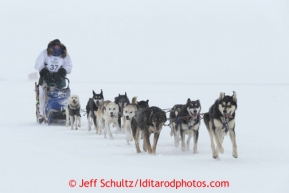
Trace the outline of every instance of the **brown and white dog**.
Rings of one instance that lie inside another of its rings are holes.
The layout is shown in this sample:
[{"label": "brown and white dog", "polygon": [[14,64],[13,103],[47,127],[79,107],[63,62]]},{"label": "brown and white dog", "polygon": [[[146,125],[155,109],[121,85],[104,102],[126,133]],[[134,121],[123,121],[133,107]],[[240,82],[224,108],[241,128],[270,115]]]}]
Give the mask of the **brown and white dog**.
[{"label": "brown and white dog", "polygon": [[127,144],[129,144],[129,141],[133,141],[133,138],[131,128],[131,123],[132,119],[135,115],[135,114],[138,109],[137,101],[137,97],[133,97],[132,102],[132,103],[127,105],[123,108],[123,112],[122,119],[124,130],[125,131]]},{"label": "brown and white dog", "polygon": [[113,123],[117,128],[117,129],[119,133],[120,129],[118,122],[119,106],[115,103],[108,100],[106,100],[101,103],[97,111],[97,128],[98,134],[101,134],[102,128],[104,128],[104,136],[106,139],[106,132],[108,132],[110,139],[114,139],[110,130],[110,124]]},{"label": "brown and white dog", "polygon": [[81,123],[80,106],[80,101],[78,95],[71,95],[68,100],[68,103],[66,107],[66,126],[67,128],[70,124],[71,126],[71,130],[74,130],[74,119],[75,121],[75,130],[78,130],[78,127],[81,127]]},{"label": "brown and white dog", "polygon": [[[143,147],[144,151],[148,151],[149,154],[156,154],[156,148],[159,136],[163,126],[167,119],[166,117],[166,113],[164,111],[157,107],[151,107],[147,108],[139,109],[136,113],[136,114],[133,118],[131,125],[137,153],[141,153],[139,146],[139,141],[140,131],[144,132],[144,142]],[[150,138],[149,140],[151,134],[154,134],[153,146],[151,146],[150,142]]]}]

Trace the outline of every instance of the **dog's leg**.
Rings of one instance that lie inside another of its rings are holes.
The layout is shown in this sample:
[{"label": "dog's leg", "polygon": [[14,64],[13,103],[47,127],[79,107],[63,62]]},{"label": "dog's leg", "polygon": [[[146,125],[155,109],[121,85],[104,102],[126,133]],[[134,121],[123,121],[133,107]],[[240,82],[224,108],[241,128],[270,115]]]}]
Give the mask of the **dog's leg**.
[{"label": "dog's leg", "polygon": [[91,131],[91,120],[90,113],[89,111],[87,116],[88,126],[88,131]]},{"label": "dog's leg", "polygon": [[140,132],[141,132],[139,127],[138,127],[136,122],[134,118],[131,120],[131,127],[132,133],[135,143],[135,145],[137,153],[141,153],[140,147],[139,146],[139,142]]},{"label": "dog's leg", "polygon": [[188,132],[187,130],[188,137],[186,143],[186,151],[190,151],[190,141],[194,134],[194,131],[190,130]]},{"label": "dog's leg", "polygon": [[104,138],[106,138],[107,131],[109,126],[111,126],[106,122],[108,121],[105,121],[104,128]]},{"label": "dog's leg", "polygon": [[69,114],[68,107],[66,107],[66,127],[68,127],[70,122],[69,117],[70,117]]},{"label": "dog's leg", "polygon": [[114,133],[118,134],[118,132],[119,134],[121,130],[118,124],[117,119],[113,121],[113,123],[116,127],[116,131]]},{"label": "dog's leg", "polygon": [[150,133],[148,132],[144,132],[144,138],[145,144],[149,154],[152,154],[153,153],[152,150],[149,138],[150,137]]},{"label": "dog's leg", "polygon": [[144,140],[144,135],[145,135],[143,130],[141,134],[143,135],[143,149],[146,153],[147,151],[147,147],[146,140]]},{"label": "dog's leg", "polygon": [[174,143],[176,148],[178,148],[179,144],[180,134],[180,128],[179,130],[173,122],[172,127],[173,131],[172,132],[174,131]]},{"label": "dog's leg", "polygon": [[78,116],[78,127],[81,127],[81,116]]},{"label": "dog's leg", "polygon": [[103,118],[99,115],[100,116],[96,116],[96,123],[95,127],[96,131],[96,134],[101,135],[102,129],[104,126],[104,122]]},{"label": "dog's leg", "polygon": [[70,116],[70,117],[71,130],[74,130],[73,120],[73,116]]},{"label": "dog's leg", "polygon": [[107,123],[107,121],[105,121],[106,123],[106,128],[110,139],[114,139],[113,138],[110,128],[110,123]]},{"label": "dog's leg", "polygon": [[154,136],[154,140],[152,153],[155,154],[156,154],[156,148],[160,133],[155,133]]},{"label": "dog's leg", "polygon": [[[118,126],[116,125],[120,126],[117,128],[121,128],[121,122],[122,112],[120,117],[118,114],[118,120],[117,124],[114,125]],[[120,131],[120,129],[119,129],[115,132],[119,133]],[[121,108],[120,111],[122,111]]]},{"label": "dog's leg", "polygon": [[124,124],[124,129],[125,131],[127,144],[130,144],[129,141],[133,141],[133,137],[131,133],[131,128],[130,130],[131,126],[131,125],[130,121],[125,121]]},{"label": "dog's leg", "polygon": [[97,122],[97,134],[100,135],[102,134],[103,133],[101,132],[106,130],[105,125],[105,120],[101,118],[101,120]]},{"label": "dog's leg", "polygon": [[117,134],[121,132],[121,123],[120,125],[121,121],[121,117],[118,117],[116,122],[113,123],[113,127],[114,125],[117,129],[113,132],[116,134]]},{"label": "dog's leg", "polygon": [[214,135],[213,135],[215,140],[216,146],[218,151],[223,154],[224,152],[224,148],[223,150],[222,144],[224,137],[223,125],[222,122],[216,119],[213,119],[211,123],[211,126],[215,127],[213,129],[213,131],[212,129]]},{"label": "dog's leg", "polygon": [[76,115],[75,118],[76,116],[76,130],[78,130],[78,127],[81,127],[80,118],[81,117]]},{"label": "dog's leg", "polygon": [[224,137],[222,129],[218,128],[217,127],[214,131],[214,138],[218,148],[218,151],[223,154],[224,152],[224,150],[222,146],[223,139]]},{"label": "dog's leg", "polygon": [[211,146],[212,154],[213,158],[217,159],[218,157],[218,153],[215,148],[214,139],[213,135],[214,135],[213,129],[211,123],[209,123],[208,131],[210,136]]},{"label": "dog's leg", "polygon": [[99,134],[99,128],[100,130],[99,123],[99,122],[97,118],[97,111],[93,111],[92,113],[92,117],[94,126],[95,129],[97,134]]},{"label": "dog's leg", "polygon": [[125,132],[127,145],[131,144],[128,142],[130,141],[129,138],[129,132],[127,127],[129,127],[128,122],[128,120],[127,122],[124,118],[123,121],[124,119],[124,130]]},{"label": "dog's leg", "polygon": [[180,131],[179,130],[175,132],[174,140],[175,146],[177,149],[179,147],[180,137]]},{"label": "dog's leg", "polygon": [[137,126],[133,126],[132,129],[132,131],[135,142],[136,149],[137,153],[141,153],[141,151],[139,145],[139,140],[140,132],[141,132],[139,127]]},{"label": "dog's leg", "polygon": [[197,146],[199,135],[199,131],[197,130],[193,130],[193,134],[194,142],[193,152],[194,154],[199,152],[197,150]]},{"label": "dog's leg", "polygon": [[233,129],[229,129],[229,133],[233,148],[233,150],[232,154],[234,158],[237,158],[238,157],[237,148],[236,141],[236,137],[234,127]]},{"label": "dog's leg", "polygon": [[185,151],[186,147],[185,140],[185,132],[181,129],[180,128],[181,142],[181,150],[184,151]]}]

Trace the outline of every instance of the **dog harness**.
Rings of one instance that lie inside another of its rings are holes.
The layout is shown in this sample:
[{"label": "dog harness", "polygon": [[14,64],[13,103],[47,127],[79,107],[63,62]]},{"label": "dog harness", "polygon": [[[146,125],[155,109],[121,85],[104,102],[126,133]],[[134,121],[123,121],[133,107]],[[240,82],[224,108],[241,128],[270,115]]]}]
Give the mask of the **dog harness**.
[{"label": "dog harness", "polygon": [[229,129],[228,122],[228,118],[222,118],[223,128],[225,128],[225,132],[227,133]]},{"label": "dog harness", "polygon": [[227,114],[229,115],[224,115],[221,119],[221,120],[223,124],[223,128],[225,128],[225,132],[228,132],[229,128],[228,123],[231,117],[231,119],[233,119],[232,115],[231,115]]},{"label": "dog harness", "polygon": [[69,113],[70,116],[75,116],[73,115],[80,116],[81,117],[80,113],[80,109],[78,105],[76,108],[71,108],[70,105],[68,105]]}]

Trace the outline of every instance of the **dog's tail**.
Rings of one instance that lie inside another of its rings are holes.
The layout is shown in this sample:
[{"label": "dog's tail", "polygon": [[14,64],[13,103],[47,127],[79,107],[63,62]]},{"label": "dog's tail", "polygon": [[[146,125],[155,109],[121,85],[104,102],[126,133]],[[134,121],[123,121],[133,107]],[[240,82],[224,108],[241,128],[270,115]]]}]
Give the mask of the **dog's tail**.
[{"label": "dog's tail", "polygon": [[204,113],[203,117],[204,121],[205,124],[208,130],[209,130],[209,126],[210,118],[209,113]]},{"label": "dog's tail", "polygon": [[136,96],[132,98],[132,104],[137,104],[137,97]]}]

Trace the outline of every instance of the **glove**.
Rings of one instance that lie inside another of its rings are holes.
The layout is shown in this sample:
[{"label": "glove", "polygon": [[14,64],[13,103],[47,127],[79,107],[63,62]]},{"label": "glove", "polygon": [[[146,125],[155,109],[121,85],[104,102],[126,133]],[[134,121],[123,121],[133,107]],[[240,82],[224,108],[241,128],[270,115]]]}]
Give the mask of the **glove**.
[{"label": "glove", "polygon": [[53,76],[54,81],[58,82],[59,81],[63,78],[62,77],[59,73],[54,73]]},{"label": "glove", "polygon": [[41,77],[45,77],[48,73],[49,75],[49,70],[46,68],[44,68],[39,72],[40,76]]},{"label": "glove", "polygon": [[65,77],[67,73],[65,68],[62,68],[62,67],[58,70],[58,74],[63,77]]}]

